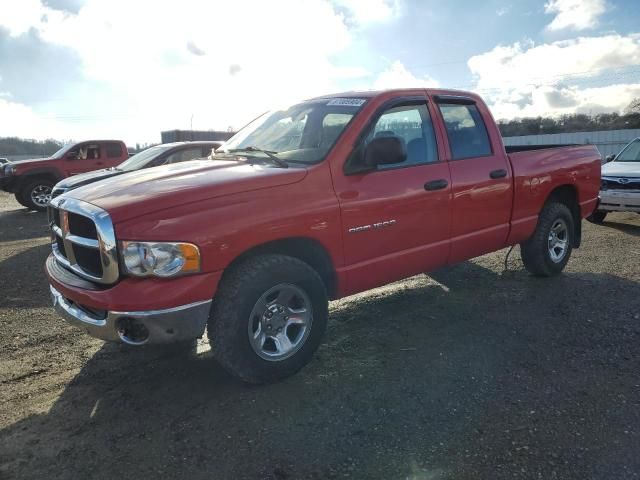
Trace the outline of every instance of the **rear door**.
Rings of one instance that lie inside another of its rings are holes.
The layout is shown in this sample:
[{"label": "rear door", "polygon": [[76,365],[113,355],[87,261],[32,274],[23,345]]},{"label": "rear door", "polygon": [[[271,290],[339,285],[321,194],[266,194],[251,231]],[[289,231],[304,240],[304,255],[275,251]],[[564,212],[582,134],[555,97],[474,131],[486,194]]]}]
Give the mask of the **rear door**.
[{"label": "rear door", "polygon": [[485,106],[470,98],[453,96],[439,96],[435,98],[441,115],[439,119],[447,140],[453,197],[452,205],[451,246],[450,264],[503,248],[508,235],[512,205],[512,177],[507,157],[500,143],[496,139],[497,129],[493,128],[490,135],[488,127],[496,127]]},{"label": "rear door", "polygon": [[450,182],[448,164],[440,158],[432,121],[433,112],[425,97],[400,97],[383,105],[374,116],[355,149],[365,146],[373,138],[383,136],[396,136],[401,138],[407,147],[407,157],[404,162],[381,166],[375,171],[350,175],[335,175],[334,184],[342,211],[344,252],[349,291],[360,291],[435,268],[446,263],[449,248],[450,196]]}]

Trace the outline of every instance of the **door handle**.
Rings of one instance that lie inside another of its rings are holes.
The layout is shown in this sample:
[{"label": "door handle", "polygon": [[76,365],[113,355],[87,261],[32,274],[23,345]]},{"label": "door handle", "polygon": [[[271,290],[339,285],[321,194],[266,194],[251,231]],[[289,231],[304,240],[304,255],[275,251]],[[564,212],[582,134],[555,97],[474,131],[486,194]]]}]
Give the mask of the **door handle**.
[{"label": "door handle", "polygon": [[445,179],[440,179],[436,180],[430,181],[424,184],[424,189],[427,191],[433,191],[443,189],[447,187],[449,182]]},{"label": "door handle", "polygon": [[507,171],[504,169],[499,169],[490,172],[490,178],[495,179],[503,178],[507,176]]}]

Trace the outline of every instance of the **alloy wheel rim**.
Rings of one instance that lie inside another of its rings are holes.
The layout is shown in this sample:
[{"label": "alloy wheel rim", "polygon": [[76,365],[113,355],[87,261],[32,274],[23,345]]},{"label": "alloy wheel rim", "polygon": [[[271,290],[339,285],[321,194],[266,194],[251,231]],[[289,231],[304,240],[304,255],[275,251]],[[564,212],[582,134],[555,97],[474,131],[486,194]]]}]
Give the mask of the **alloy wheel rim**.
[{"label": "alloy wheel rim", "polygon": [[41,206],[47,206],[51,199],[52,188],[47,185],[37,185],[31,192],[30,197],[34,204]]},{"label": "alloy wheel rim", "polygon": [[309,297],[302,289],[292,284],[280,284],[271,288],[261,295],[251,311],[248,324],[248,333],[250,344],[257,355],[264,360],[273,361],[282,361],[292,356],[303,346],[309,335],[313,318],[312,305]]},{"label": "alloy wheel rim", "polygon": [[562,219],[556,219],[553,223],[548,236],[548,249],[551,260],[555,263],[558,263],[562,261],[566,255],[568,248],[568,241],[569,239],[567,223]]}]

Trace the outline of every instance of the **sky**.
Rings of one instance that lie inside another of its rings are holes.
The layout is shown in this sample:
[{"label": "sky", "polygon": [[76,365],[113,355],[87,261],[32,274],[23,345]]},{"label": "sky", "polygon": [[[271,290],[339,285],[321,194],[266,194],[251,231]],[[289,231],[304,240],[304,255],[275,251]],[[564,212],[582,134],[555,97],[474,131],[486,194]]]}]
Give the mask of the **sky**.
[{"label": "sky", "polygon": [[159,1],[145,0],[0,0],[0,135],[39,139],[78,140],[90,138],[122,138],[129,144],[159,142],[161,130],[181,129],[216,130],[238,129],[264,111],[323,94],[343,91],[426,86],[471,90],[483,95],[497,119],[572,113],[622,112],[632,99],[640,96],[640,0],[203,0]]}]

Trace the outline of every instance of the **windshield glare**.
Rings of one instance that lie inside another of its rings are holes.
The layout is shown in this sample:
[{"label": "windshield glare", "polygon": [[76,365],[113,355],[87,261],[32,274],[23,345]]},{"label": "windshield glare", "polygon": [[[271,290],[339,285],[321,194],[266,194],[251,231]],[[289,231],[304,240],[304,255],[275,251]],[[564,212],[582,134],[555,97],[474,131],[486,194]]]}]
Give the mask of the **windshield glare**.
[{"label": "windshield glare", "polygon": [[147,149],[132,156],[117,166],[118,169],[126,171],[130,171],[137,170],[144,167],[147,163],[152,161],[164,152],[173,147],[171,146],[155,146]]},{"label": "windshield glare", "polygon": [[617,162],[640,162],[640,139],[636,139],[625,148],[618,156],[615,160]]},{"label": "windshield glare", "polygon": [[[277,153],[279,158],[289,161],[311,164],[321,161],[329,151],[348,123],[362,107],[366,99],[356,98],[329,98],[309,101],[294,105],[286,109],[267,112],[250,123],[222,146],[216,153],[221,154],[252,147]],[[260,153],[247,152],[247,155],[260,155]]]},{"label": "windshield glare", "polygon": [[57,151],[50,157],[52,158],[61,158],[66,152],[72,148],[75,144],[68,144],[66,145],[65,145]]}]

